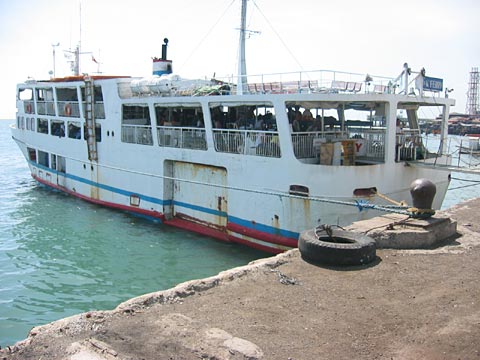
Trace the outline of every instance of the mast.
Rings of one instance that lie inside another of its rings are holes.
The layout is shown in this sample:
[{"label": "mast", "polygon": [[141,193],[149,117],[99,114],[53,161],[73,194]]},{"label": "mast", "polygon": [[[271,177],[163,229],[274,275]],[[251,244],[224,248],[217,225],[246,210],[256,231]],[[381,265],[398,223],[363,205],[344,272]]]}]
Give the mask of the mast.
[{"label": "mast", "polygon": [[240,33],[239,42],[239,50],[238,69],[237,90],[237,94],[242,95],[246,92],[247,84],[246,70],[245,47],[246,20],[247,0],[242,0],[241,13]]},{"label": "mast", "polygon": [[82,4],[80,0],[79,3],[79,40],[75,55],[76,57],[76,64],[75,75],[80,75],[80,58],[82,42]]}]

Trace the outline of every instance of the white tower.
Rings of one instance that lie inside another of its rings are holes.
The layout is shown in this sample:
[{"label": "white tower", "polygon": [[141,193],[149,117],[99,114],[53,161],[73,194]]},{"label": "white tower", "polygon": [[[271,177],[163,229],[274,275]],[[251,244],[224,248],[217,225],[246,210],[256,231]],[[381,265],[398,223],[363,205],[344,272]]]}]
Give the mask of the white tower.
[{"label": "white tower", "polygon": [[470,78],[467,96],[466,113],[469,115],[480,115],[479,102],[479,86],[480,78],[479,74],[478,67],[473,67],[470,73]]}]

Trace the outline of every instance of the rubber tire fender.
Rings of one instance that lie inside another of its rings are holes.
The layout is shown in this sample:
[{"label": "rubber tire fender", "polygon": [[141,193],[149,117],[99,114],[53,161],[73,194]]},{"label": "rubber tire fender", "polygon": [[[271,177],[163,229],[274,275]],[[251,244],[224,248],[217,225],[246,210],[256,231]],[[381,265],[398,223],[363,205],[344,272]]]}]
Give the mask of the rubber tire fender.
[{"label": "rubber tire fender", "polygon": [[325,231],[320,231],[316,232],[316,229],[309,229],[301,233],[299,237],[298,246],[300,252],[303,258],[311,261],[329,265],[339,265],[343,266],[356,265],[363,265],[372,262],[376,257],[376,243],[374,239],[366,235],[338,229],[332,230],[332,237],[346,240],[343,242],[333,242]]}]

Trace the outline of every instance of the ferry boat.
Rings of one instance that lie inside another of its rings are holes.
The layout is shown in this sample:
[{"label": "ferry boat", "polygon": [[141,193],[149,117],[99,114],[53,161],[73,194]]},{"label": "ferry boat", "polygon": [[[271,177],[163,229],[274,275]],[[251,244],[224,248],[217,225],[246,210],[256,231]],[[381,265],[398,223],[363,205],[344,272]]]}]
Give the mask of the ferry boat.
[{"label": "ferry boat", "polygon": [[[448,129],[448,114],[455,101],[443,95],[441,79],[427,77],[424,70],[415,73],[405,63],[398,78],[330,71],[319,71],[246,76],[244,52],[246,0],[243,0],[240,35],[240,71],[237,79],[187,80],[173,73],[172,61],[167,58],[167,40],[163,45],[161,58],[153,58],[153,75],[147,78],[119,76],[81,75],[45,80],[31,80],[18,84],[16,92],[17,113],[11,134],[24,155],[34,179],[42,184],[88,201],[156,219],[168,225],[186,229],[218,239],[242,244],[273,253],[296,247],[299,233],[320,223],[344,225],[381,214],[376,210],[362,208],[361,203],[386,204],[385,198],[410,201],[409,185],[417,178],[427,178],[437,186],[433,208],[440,208],[449,184],[450,173],[433,168],[411,165],[417,163],[449,164],[451,160],[442,146],[437,154],[430,154],[423,145],[418,124],[418,113],[424,109],[441,112],[443,121],[441,137],[446,140]],[[398,119],[404,127],[398,130]]]}]

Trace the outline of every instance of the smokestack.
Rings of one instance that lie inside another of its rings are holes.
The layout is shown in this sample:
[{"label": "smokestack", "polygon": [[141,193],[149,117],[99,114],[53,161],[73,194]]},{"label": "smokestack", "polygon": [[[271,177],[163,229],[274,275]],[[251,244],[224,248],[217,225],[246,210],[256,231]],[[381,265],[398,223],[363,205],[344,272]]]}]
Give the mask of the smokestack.
[{"label": "smokestack", "polygon": [[164,44],[162,46],[162,60],[167,60],[167,50],[168,42],[168,38],[164,38]]},{"label": "smokestack", "polygon": [[153,62],[153,67],[152,71],[153,75],[158,76],[160,76],[173,73],[172,72],[172,62],[171,60],[167,60],[167,50],[168,42],[169,42],[168,38],[164,38],[164,43],[162,46],[162,54],[161,58],[154,57],[152,58]]}]

